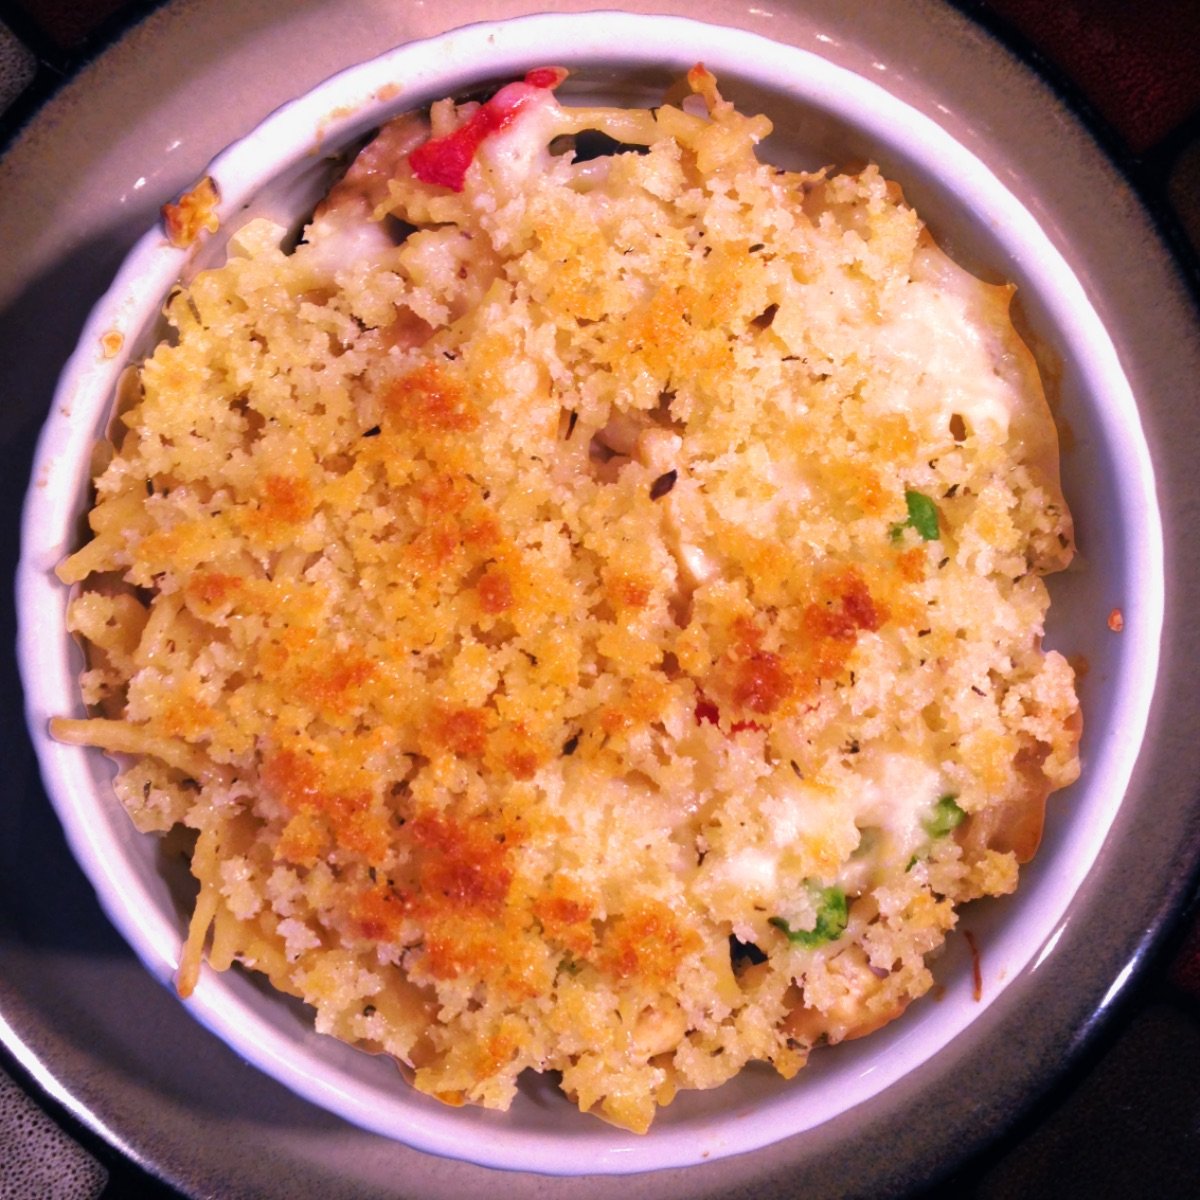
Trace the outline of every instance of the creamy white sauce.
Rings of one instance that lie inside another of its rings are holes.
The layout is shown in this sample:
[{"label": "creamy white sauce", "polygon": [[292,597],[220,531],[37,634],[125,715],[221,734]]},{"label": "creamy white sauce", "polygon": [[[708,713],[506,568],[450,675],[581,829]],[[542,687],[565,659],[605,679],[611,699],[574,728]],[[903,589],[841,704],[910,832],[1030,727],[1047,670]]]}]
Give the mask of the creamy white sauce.
[{"label": "creamy white sauce", "polygon": [[905,864],[928,845],[929,835],[924,827],[939,797],[946,792],[940,770],[913,754],[895,752],[880,754],[862,763],[853,784],[847,790],[846,800],[853,808],[856,823],[860,829],[873,828],[883,832],[863,859],[873,859],[876,866],[883,867],[902,859]]},{"label": "creamy white sauce", "polygon": [[563,125],[563,112],[549,89],[533,89],[507,127],[489,135],[483,140],[476,153],[477,160],[493,172],[497,190],[504,194],[512,194],[521,189],[529,177],[543,175],[553,162],[547,146]]},{"label": "creamy white sauce", "polygon": [[894,405],[926,418],[933,427],[948,428],[952,415],[960,415],[968,433],[991,432],[1000,439],[1006,436],[1011,413],[1018,402],[1013,385],[996,373],[996,353],[986,332],[970,318],[966,302],[959,292],[916,280],[905,290],[903,304],[891,322],[880,327],[875,346],[884,362],[889,356],[904,363],[914,377],[912,386],[888,394]]},{"label": "creamy white sauce", "polygon": [[778,890],[779,861],[782,848],[778,844],[765,848],[756,847],[744,849],[724,859],[713,873],[722,883],[758,896],[773,897]]},{"label": "creamy white sauce", "polygon": [[382,223],[364,217],[359,213],[346,209],[337,209],[314,220],[305,231],[305,245],[306,261],[317,273],[328,276],[362,262],[375,262],[385,252],[395,247],[395,242]]}]

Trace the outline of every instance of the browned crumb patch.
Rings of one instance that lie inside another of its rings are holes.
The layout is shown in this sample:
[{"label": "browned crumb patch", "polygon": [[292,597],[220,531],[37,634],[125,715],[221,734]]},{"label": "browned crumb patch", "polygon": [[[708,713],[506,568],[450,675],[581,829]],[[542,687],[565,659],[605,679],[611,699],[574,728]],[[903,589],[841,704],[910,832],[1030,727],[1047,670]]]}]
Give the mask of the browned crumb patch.
[{"label": "browned crumb patch", "polygon": [[215,233],[219,226],[216,208],[219,201],[219,194],[212,177],[206,176],[182,194],[177,203],[163,205],[162,216],[168,241],[177,248],[184,249],[193,245],[202,232]]}]

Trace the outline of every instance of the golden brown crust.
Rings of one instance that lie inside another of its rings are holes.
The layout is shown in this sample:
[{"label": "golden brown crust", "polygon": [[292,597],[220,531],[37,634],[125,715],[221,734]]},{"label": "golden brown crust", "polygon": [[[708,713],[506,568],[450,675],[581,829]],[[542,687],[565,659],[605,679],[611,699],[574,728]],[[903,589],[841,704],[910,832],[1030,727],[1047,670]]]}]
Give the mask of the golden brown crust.
[{"label": "golden brown crust", "polygon": [[[650,115],[560,109],[546,88],[525,89],[521,119],[480,146],[459,191],[416,178],[402,162],[412,125],[389,126],[349,170],[290,255],[279,250],[282,231],[258,221],[237,232],[229,261],[168,300],[175,336],[141,366],[98,477],[92,541],[62,566],[63,581],[88,581],[71,607],[71,626],[93,646],[84,697],[110,717],[54,723],[55,735],[135,756],[115,785],[141,829],[189,828],[202,890],[179,980],[241,961],[314,1006],[318,1029],[407,1063],[416,1086],[449,1102],[507,1107],[522,1070],[557,1070],[580,1107],[638,1131],[682,1088],[715,1087],[755,1059],[793,1075],[815,1042],[867,1036],[932,987],[929,965],[966,899],[1009,892],[1039,837],[1046,793],[1077,771],[1076,702],[1070,666],[1038,642],[1049,598],[1036,572],[1065,560],[1070,532],[1054,472],[1025,443],[1045,431],[1044,401],[1012,340],[1007,289],[983,285],[946,261],[879,173],[794,175],[758,165],[753,148],[770,124],[737,114],[700,70],[692,77],[709,117],[665,105]],[[646,152],[579,164],[547,147],[582,127],[645,142]],[[432,127],[445,138],[480,110],[435,105]],[[397,245],[383,212],[415,230]]]},{"label": "golden brown crust", "polygon": [[219,202],[219,195],[215,184],[211,177],[205,176],[180,196],[177,202],[163,205],[162,216],[166,235],[171,245],[184,250],[194,244],[203,232],[215,233],[219,226],[216,209]]}]

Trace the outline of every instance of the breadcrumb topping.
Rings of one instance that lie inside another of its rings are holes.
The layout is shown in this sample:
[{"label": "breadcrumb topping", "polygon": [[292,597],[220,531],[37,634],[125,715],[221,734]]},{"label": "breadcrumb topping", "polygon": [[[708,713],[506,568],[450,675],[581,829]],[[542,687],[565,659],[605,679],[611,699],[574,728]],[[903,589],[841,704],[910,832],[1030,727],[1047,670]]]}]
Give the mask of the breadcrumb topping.
[{"label": "breadcrumb topping", "polygon": [[[870,165],[856,174],[782,172],[755,156],[770,122],[738,113],[697,66],[689,101],[648,111],[561,107],[554,68],[506,87],[501,108],[445,101],[389,124],[351,166],[290,253],[281,228],[256,220],[233,235],[227,265],[202,273],[166,302],[173,333],[144,363],[89,517],[94,536],[59,572],[81,588],[69,624],[90,646],[82,693],[95,716],[54,722],[55,736],[127,755],[116,789],[140,830],[189,829],[201,892],[179,978],[186,993],[202,966],[248,965],[315,1008],[317,1029],[403,1061],[418,1088],[447,1102],[507,1107],[523,1070],[555,1070],[578,1107],[640,1132],[679,1089],[714,1087],[758,1059],[790,1078],[817,1044],[866,1035],[932,987],[929,964],[968,899],[1011,892],[1039,837],[1045,796],[1077,776],[1078,711],[1070,666],[1040,645],[1048,599],[1041,576],[1070,560],[1072,524],[1057,481],[1057,439],[1032,358],[1007,318],[1013,288],[975,281],[937,249],[897,187]],[[198,188],[167,219],[184,243],[211,224]],[[439,146],[471,143],[452,180],[429,167]]]},{"label": "breadcrumb topping", "polygon": [[164,205],[162,211],[164,230],[171,245],[181,249],[187,248],[194,244],[203,232],[215,233],[219,226],[216,210],[219,198],[215,184],[211,177],[206,176],[181,195],[177,202]]}]

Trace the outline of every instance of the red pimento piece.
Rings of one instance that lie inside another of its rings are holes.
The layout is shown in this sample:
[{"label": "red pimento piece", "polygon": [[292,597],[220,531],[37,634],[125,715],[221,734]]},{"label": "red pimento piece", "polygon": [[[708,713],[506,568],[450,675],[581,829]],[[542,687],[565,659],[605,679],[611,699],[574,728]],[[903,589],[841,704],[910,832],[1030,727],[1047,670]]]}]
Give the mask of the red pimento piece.
[{"label": "red pimento piece", "polygon": [[557,67],[545,67],[534,69],[528,72],[524,78],[524,83],[536,88],[554,89],[565,79],[568,73],[565,68]]},{"label": "red pimento piece", "polygon": [[531,70],[522,81],[508,84],[482,106],[460,127],[444,137],[428,140],[409,154],[408,160],[415,176],[424,182],[445,187],[457,193],[463,190],[466,173],[481,143],[488,137],[508,127],[539,90],[552,90],[566,78],[568,72],[562,67],[545,67]]},{"label": "red pimento piece", "polygon": [[[718,706],[701,693],[696,703],[694,711],[695,720],[698,725],[704,723],[719,724],[720,712]],[[739,721],[733,723],[730,728],[731,734],[747,730],[761,730],[764,726],[752,721]]]}]

